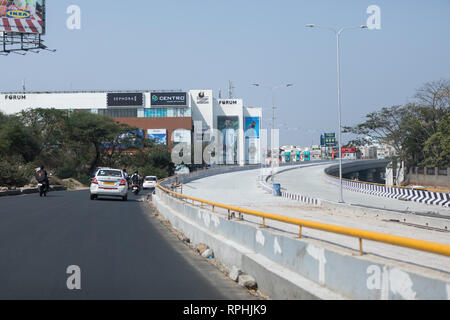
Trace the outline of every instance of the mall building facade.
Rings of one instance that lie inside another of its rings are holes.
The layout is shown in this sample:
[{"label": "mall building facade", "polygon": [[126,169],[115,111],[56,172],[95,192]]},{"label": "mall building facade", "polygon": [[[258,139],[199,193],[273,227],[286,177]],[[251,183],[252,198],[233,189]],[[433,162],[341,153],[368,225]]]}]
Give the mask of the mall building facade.
[{"label": "mall building facade", "polygon": [[61,92],[47,92],[1,93],[0,100],[0,111],[6,114],[14,114],[28,109],[43,108],[73,111],[84,111],[113,117],[119,122],[138,128],[144,137],[155,139],[160,143],[166,145],[171,149],[179,143],[191,144],[201,141],[205,144],[221,137],[224,154],[224,160],[228,164],[259,164],[261,145],[262,108],[245,107],[242,99],[218,99],[214,97],[212,90],[163,90],[153,91],[143,91]]}]

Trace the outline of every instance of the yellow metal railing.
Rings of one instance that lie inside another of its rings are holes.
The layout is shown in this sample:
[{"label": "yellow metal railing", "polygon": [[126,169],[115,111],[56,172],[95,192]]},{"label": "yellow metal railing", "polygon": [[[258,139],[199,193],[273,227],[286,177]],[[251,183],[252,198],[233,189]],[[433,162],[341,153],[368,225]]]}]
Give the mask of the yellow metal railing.
[{"label": "yellow metal railing", "polygon": [[361,256],[363,253],[362,240],[368,240],[409,248],[450,257],[450,245],[448,245],[421,240],[363,230],[339,226],[332,225],[294,218],[253,210],[227,205],[193,197],[181,194],[170,190],[158,184],[158,188],[162,191],[178,199],[188,203],[190,199],[192,206],[197,204],[202,208],[206,205],[210,205],[214,213],[216,208],[222,208],[228,210],[228,220],[237,213],[240,221],[243,213],[262,218],[262,226],[266,227],[266,219],[283,222],[289,224],[299,226],[299,238],[302,238],[302,228],[308,228],[349,236],[354,237],[359,239],[359,249]]}]

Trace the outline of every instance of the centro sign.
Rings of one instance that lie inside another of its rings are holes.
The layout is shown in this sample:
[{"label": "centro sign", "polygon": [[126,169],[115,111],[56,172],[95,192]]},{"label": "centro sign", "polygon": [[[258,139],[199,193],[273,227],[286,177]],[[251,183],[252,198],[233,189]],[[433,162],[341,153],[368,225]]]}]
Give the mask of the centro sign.
[{"label": "centro sign", "polygon": [[155,92],[157,93],[151,93],[151,105],[154,106],[187,106],[187,93],[185,92],[175,92],[161,93]]}]

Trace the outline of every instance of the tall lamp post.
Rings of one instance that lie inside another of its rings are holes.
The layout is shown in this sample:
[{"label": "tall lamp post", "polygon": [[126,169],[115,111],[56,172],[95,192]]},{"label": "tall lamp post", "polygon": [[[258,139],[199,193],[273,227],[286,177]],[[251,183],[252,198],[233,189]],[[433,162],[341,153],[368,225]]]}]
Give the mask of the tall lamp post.
[{"label": "tall lamp post", "polygon": [[[272,128],[271,141],[271,145],[273,145],[274,132],[275,128],[275,90],[280,88],[287,87],[285,88],[291,87],[294,85],[292,84],[284,84],[271,87],[267,86],[265,86],[255,83],[257,84],[253,84],[254,86],[263,88],[271,90],[272,96]],[[271,170],[272,172],[271,179],[273,185],[274,178],[273,180],[274,174],[274,170],[273,151],[271,147],[271,159],[272,157],[271,166]],[[277,153],[277,157],[278,155],[278,151]],[[261,161],[262,163],[262,159],[260,159]]]},{"label": "tall lamp post", "polygon": [[365,29],[369,28],[365,25],[362,25],[358,27],[345,27],[338,30],[330,27],[322,26],[313,24],[309,24],[305,27],[314,28],[319,28],[328,30],[334,32],[336,36],[337,46],[337,64],[338,98],[338,121],[339,129],[338,133],[339,147],[339,179],[340,183],[339,194],[339,203],[344,203],[343,197],[342,182],[342,143],[341,134],[342,128],[341,105],[341,89],[340,66],[340,35],[346,30],[361,29]]}]

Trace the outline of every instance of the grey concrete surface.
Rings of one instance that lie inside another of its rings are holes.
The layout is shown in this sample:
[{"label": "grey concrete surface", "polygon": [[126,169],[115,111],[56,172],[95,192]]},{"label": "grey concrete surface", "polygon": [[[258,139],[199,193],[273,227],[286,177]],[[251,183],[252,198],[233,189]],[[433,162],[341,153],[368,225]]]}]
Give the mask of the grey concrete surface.
[{"label": "grey concrete surface", "polygon": [[274,299],[403,299],[435,299],[446,300],[450,298],[450,274],[399,262],[369,254],[361,256],[352,250],[309,238],[299,239],[288,233],[261,227],[248,221],[228,220],[227,215],[219,212],[212,213],[208,210],[184,202],[157,190],[157,195],[153,197],[153,201],[160,213],[171,222],[174,227],[189,237],[194,244],[203,243],[214,249],[217,258],[229,267],[238,266],[244,273],[253,276],[262,292]]},{"label": "grey concrete surface", "polygon": [[[330,207],[316,207],[308,206],[292,200],[276,197],[257,187],[258,170],[231,173],[213,176],[188,183],[183,186],[183,193],[196,197],[231,205],[313,221],[401,236],[446,244],[450,246],[450,233],[441,231],[423,229],[411,226],[399,224],[384,220],[383,216],[369,216],[357,211],[351,212]],[[363,241],[363,249],[367,253],[388,258],[401,262],[420,265],[429,268],[450,272],[450,258],[443,256],[371,241]],[[358,251],[359,247],[358,239],[350,237],[304,228],[303,235],[311,239],[318,239],[322,241],[338,244],[343,247]],[[308,181],[302,177],[303,169],[299,169],[297,179],[292,181],[292,185],[299,184],[303,185],[301,191],[308,191],[312,196],[328,195],[331,199],[337,195],[337,188],[322,181],[315,182],[315,187],[302,182]],[[273,221],[265,221],[269,227],[289,232],[294,235],[298,234],[298,228],[281,222]],[[259,224],[263,223],[260,218],[244,215],[245,220]],[[307,172],[323,172],[323,167],[308,167]],[[275,181],[283,181],[283,172]],[[286,171],[286,175],[290,174],[296,170]],[[282,183],[282,187],[290,187]]]},{"label": "grey concrete surface", "polygon": [[[308,196],[336,202],[338,201],[339,187],[326,181],[324,171],[329,165],[310,167],[306,169],[298,168],[299,169],[279,173],[274,179],[290,192],[302,194]],[[376,208],[403,211],[412,211],[422,213],[434,213],[450,217],[450,208],[424,204],[415,202],[407,202],[395,199],[380,197],[358,192],[349,191],[344,189],[343,194],[344,201],[349,204],[354,204]]]}]

